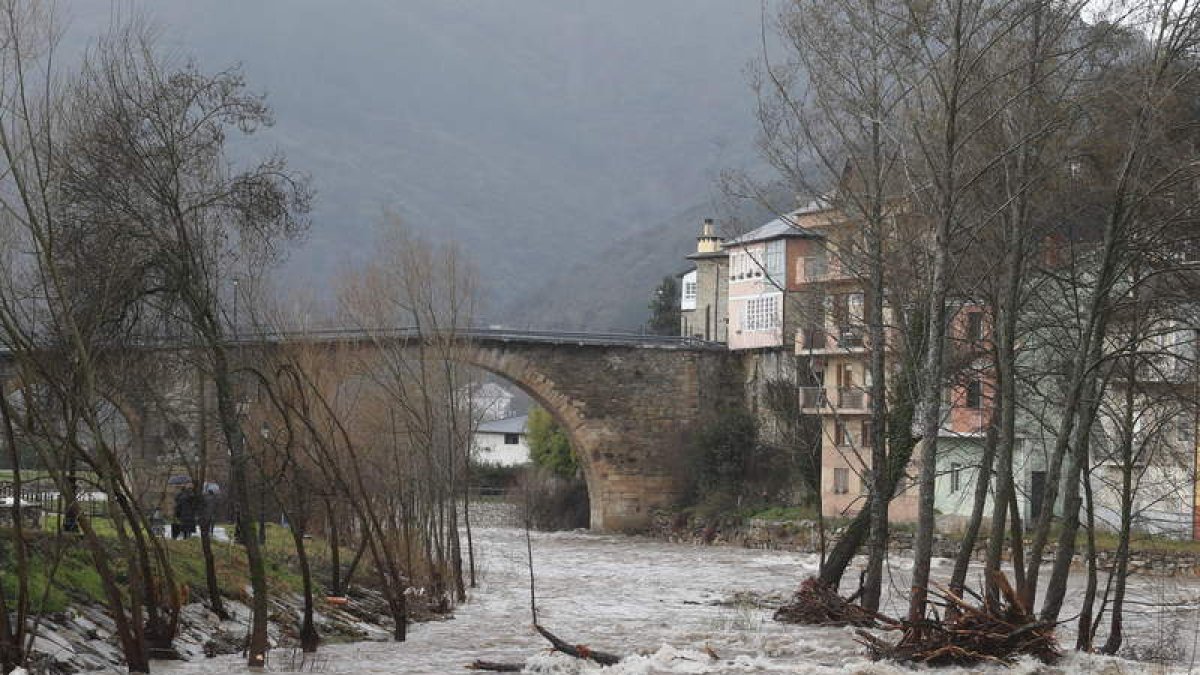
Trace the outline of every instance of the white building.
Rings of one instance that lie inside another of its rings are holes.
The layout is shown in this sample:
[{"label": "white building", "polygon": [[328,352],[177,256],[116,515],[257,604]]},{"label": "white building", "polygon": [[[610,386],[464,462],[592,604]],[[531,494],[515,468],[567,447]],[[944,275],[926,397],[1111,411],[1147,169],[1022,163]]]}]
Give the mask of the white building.
[{"label": "white building", "polygon": [[681,276],[680,292],[681,290],[680,306],[680,310],[684,312],[694,311],[697,306],[697,269],[692,269]]},{"label": "white building", "polygon": [[478,463],[506,466],[514,466],[529,463],[530,455],[527,439],[527,415],[523,415],[481,423],[474,435],[472,454]]}]

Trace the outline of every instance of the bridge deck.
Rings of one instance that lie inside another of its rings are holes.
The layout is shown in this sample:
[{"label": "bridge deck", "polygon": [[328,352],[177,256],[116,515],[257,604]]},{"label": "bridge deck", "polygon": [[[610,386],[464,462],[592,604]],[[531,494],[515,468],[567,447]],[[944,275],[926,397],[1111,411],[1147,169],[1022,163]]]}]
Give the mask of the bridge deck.
[{"label": "bridge deck", "polygon": [[[502,343],[589,346],[617,346],[677,350],[716,351],[727,349],[725,344],[690,337],[653,335],[623,332],[556,331],[546,330],[522,330],[503,328],[470,328],[443,335],[483,344]],[[332,343],[383,340],[414,340],[436,336],[413,326],[381,329],[321,329],[301,331],[245,331],[229,338],[229,344],[257,345],[296,342]],[[143,337],[133,339],[131,346],[147,348],[187,348],[191,343],[187,337]],[[0,357],[11,355],[11,349],[0,344]]]}]

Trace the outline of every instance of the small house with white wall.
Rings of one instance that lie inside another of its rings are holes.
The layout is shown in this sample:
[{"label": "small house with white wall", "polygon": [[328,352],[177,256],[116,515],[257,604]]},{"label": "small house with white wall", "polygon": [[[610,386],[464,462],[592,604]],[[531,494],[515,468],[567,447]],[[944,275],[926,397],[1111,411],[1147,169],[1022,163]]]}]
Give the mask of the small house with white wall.
[{"label": "small house with white wall", "polygon": [[530,454],[527,438],[528,415],[522,415],[480,423],[474,435],[472,454],[474,460],[480,463],[504,466],[515,466],[530,463]]}]

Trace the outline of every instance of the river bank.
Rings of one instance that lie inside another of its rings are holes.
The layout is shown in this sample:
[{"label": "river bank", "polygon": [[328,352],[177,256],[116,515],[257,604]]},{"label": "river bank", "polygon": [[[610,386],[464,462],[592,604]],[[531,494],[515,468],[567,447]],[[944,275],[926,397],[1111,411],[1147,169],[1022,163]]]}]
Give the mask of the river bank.
[{"label": "river bank", "polygon": [[[115,625],[100,605],[75,603],[65,610],[44,615],[39,625],[29,672],[62,675],[83,672],[122,672],[123,658],[114,636]],[[180,629],[173,645],[180,659],[188,661],[240,653],[248,632],[250,609],[234,598],[226,598],[225,607],[231,616],[223,621],[200,602],[182,606],[180,617]],[[386,619],[386,604],[377,593],[355,588],[345,604],[334,606],[321,601],[316,617],[316,626],[325,644],[371,640],[388,640],[391,636],[391,621]],[[298,620],[304,610],[300,597],[273,597],[269,635],[275,658],[289,658],[294,645],[298,645]]]},{"label": "river bank", "polygon": [[[821,551],[820,533],[816,521],[760,518],[735,519],[727,518],[696,518],[679,512],[658,512],[654,516],[646,535],[662,541],[692,545],[731,546],[753,549],[817,554]],[[1130,562],[1132,573],[1148,575],[1200,577],[1200,547],[1193,543],[1155,538],[1134,540]],[[959,552],[961,537],[948,526],[942,534],[935,535],[933,556],[943,558],[955,558]],[[891,530],[889,549],[893,555],[904,556],[912,554],[915,532],[902,526]],[[1096,558],[1098,569],[1105,572],[1114,568],[1116,560],[1116,547],[1112,537],[1100,536]],[[981,537],[974,546],[972,560],[982,562],[986,554],[987,539]],[[827,546],[832,546],[842,531],[842,526],[836,523],[829,526],[825,534]],[[1079,568],[1086,564],[1082,543],[1078,546],[1074,561]],[[1058,546],[1053,541],[1047,545],[1046,558],[1052,558]]]}]

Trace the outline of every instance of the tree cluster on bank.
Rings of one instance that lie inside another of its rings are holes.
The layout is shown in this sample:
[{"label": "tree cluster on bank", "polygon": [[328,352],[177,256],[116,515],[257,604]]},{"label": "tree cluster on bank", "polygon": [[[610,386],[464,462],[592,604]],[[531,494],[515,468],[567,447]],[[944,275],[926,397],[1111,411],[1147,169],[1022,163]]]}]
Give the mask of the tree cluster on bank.
[{"label": "tree cluster on bank", "polygon": [[[457,250],[422,241],[389,218],[373,259],[343,279],[337,304],[340,323],[358,329],[354,344],[285,338],[310,326],[285,303],[270,301],[263,274],[306,232],[311,189],[278,153],[257,154],[245,139],[273,121],[264,97],[251,91],[238,68],[209,73],[158,48],[153,31],[137,18],[116,24],[70,68],[60,66],[58,42],[62,29],[50,2],[5,0],[0,5],[0,339],[5,364],[0,383],[0,450],[10,471],[15,506],[0,512],[5,572],[15,583],[0,586],[0,673],[27,664],[53,570],[32,570],[32,537],[20,500],[33,480],[59,494],[63,508],[48,535],[50,549],[85,548],[101,582],[104,604],[130,672],[148,672],[151,658],[170,654],[187,592],[176,579],[159,512],[167,475],[183,471],[196,491],[182,508],[199,522],[210,610],[226,616],[213,550],[213,510],[205,508],[202,493],[218,480],[249,570],[251,614],[245,652],[249,666],[264,666],[268,657],[269,579],[262,551],[265,504],[280,511],[293,541],[304,588],[301,647],[316,650],[315,597],[344,595],[362,559],[370,562],[391,610],[397,640],[405,639],[409,596],[416,593],[445,608],[463,599],[476,574],[467,512],[471,431],[477,423],[469,395],[475,374],[458,364],[474,306],[473,272]],[[315,532],[330,541],[331,579],[317,580],[306,551]],[[136,452],[151,434],[173,451],[161,467]],[[133,412],[153,410],[164,428],[149,429]],[[399,336],[386,329],[397,326],[417,327]]]},{"label": "tree cluster on bank", "polygon": [[[983,604],[1000,607],[1000,565],[1011,560],[1019,608],[1045,627],[1059,622],[1077,553],[1087,560],[1077,647],[1115,653],[1123,643],[1122,623],[1134,525],[1141,512],[1183,493],[1189,514],[1194,458],[1198,260],[1197,180],[1200,2],[1166,0],[1101,3],[1066,0],[835,0],[792,0],[773,18],[779,44],[770,46],[755,78],[763,155],[798,194],[819,195],[818,205],[853,225],[844,241],[826,242],[826,250],[856,281],[864,299],[860,321],[868,350],[869,437],[845,450],[861,471],[865,494],[857,513],[823,560],[819,581],[836,590],[854,555],[865,547],[868,564],[856,599],[867,611],[879,610],[889,531],[889,506],[897,493],[916,486],[918,519],[906,630],[920,632],[932,610],[930,567],[945,429],[964,381],[981,383],[985,410],[969,515],[949,585],[950,597],[962,598],[973,553],[985,542]],[[1046,480],[1037,511],[1020,507],[1030,496],[1022,480],[1030,439],[1039,439]],[[1106,517],[1119,539],[1115,568],[1105,577],[1096,566],[1096,532]],[[983,313],[980,335],[964,336],[965,308]],[[743,195],[763,194],[751,181],[735,177],[729,184]],[[818,298],[795,308],[821,317],[825,304]],[[1111,495],[1115,513],[1101,512],[1100,495]],[[953,602],[939,611],[954,616]]]}]

